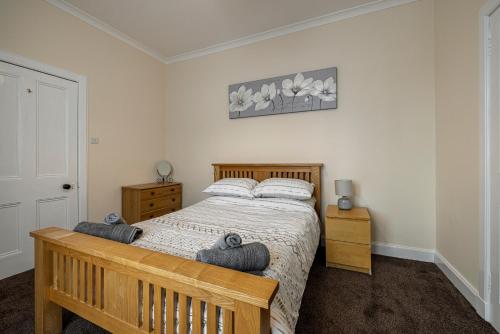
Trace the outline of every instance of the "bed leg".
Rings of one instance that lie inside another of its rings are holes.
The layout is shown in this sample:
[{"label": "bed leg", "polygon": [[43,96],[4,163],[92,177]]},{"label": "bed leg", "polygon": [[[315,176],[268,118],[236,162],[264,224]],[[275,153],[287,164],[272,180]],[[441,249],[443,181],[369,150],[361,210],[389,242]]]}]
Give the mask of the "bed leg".
[{"label": "bed leg", "polygon": [[234,332],[240,334],[240,333],[251,334],[268,334],[271,332],[270,327],[270,314],[269,309],[265,309],[249,304],[241,302],[235,302],[235,323]]},{"label": "bed leg", "polygon": [[49,301],[47,297],[47,291],[51,281],[53,269],[49,251],[45,247],[45,243],[41,240],[35,239],[35,334],[56,333],[61,333],[62,329],[62,311],[60,306]]}]

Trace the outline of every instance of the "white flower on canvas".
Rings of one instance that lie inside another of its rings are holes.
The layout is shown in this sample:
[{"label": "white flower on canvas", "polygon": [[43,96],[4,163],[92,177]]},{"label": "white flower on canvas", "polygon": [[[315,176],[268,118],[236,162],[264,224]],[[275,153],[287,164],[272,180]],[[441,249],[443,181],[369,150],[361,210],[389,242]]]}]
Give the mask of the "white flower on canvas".
[{"label": "white flower on canvas", "polygon": [[305,79],[302,73],[298,73],[295,77],[293,81],[289,79],[283,80],[282,85],[283,91],[282,89],[283,94],[290,97],[301,96],[308,94],[310,90],[312,82],[313,82],[313,78]]},{"label": "white flower on canvas", "polygon": [[322,101],[335,101],[336,99],[336,84],[333,78],[334,77],[329,77],[328,79],[323,82],[322,80],[318,80],[313,83],[311,92],[310,93],[311,95],[319,97]]},{"label": "white flower on canvas", "polygon": [[237,90],[239,91],[234,91],[230,93],[230,103],[229,110],[232,112],[240,112],[245,110],[249,108],[253,104],[252,97],[252,89],[245,90],[247,88],[243,85]]},{"label": "white flower on canvas", "polygon": [[256,103],[255,108],[256,111],[266,109],[272,101],[276,96],[276,88],[275,83],[271,83],[270,85],[265,84],[261,87],[261,91],[256,93],[255,94],[253,98],[254,102]]}]

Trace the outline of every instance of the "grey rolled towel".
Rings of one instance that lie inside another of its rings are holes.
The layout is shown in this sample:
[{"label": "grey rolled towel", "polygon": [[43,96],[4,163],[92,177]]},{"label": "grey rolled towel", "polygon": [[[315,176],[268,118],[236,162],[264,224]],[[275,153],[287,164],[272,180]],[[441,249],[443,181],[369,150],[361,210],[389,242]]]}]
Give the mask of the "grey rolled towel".
[{"label": "grey rolled towel", "polygon": [[127,244],[129,244],[142,235],[142,229],[137,227],[125,224],[107,225],[102,223],[80,222],[74,229],[74,231],[91,235]]},{"label": "grey rolled towel", "polygon": [[109,214],[105,216],[104,221],[105,224],[109,225],[126,224],[126,221],[117,213],[109,213]]},{"label": "grey rolled towel", "polygon": [[215,249],[204,249],[197,252],[196,256],[196,260],[202,262],[241,271],[248,272],[253,271],[251,272],[263,271],[269,265],[270,257],[269,251],[265,245],[261,243],[255,242],[256,243],[245,244],[240,247],[225,249],[227,250]]},{"label": "grey rolled towel", "polygon": [[248,272],[244,272],[246,273],[258,276],[264,276],[263,271],[246,271]]},{"label": "grey rolled towel", "polygon": [[224,250],[232,248],[240,247],[242,242],[241,238],[238,234],[234,233],[227,233],[218,239],[215,244],[210,248],[215,249],[219,249]]}]

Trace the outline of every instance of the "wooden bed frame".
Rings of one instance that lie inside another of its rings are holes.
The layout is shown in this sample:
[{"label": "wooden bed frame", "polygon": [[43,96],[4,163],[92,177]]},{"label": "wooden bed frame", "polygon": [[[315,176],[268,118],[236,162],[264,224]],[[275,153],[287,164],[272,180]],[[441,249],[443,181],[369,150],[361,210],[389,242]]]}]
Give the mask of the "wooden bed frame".
[{"label": "wooden bed frame", "polygon": [[[179,333],[187,333],[189,318],[189,305],[192,305],[192,333],[201,333],[204,309],[207,315],[206,321],[207,333],[215,333],[217,328],[217,314],[222,313],[224,333],[270,333],[270,306],[278,290],[277,281],[170,255],[54,227],[50,227],[29,233],[35,240],[35,333],[60,333],[62,328],[61,312],[63,307],[113,333],[175,333],[175,320],[178,321]],[[320,164],[214,164],[214,180],[226,177],[251,177],[259,181],[271,177],[283,177],[303,179],[315,183],[316,209],[320,212]],[[176,301],[180,312],[176,315],[174,308]]]},{"label": "wooden bed frame", "polygon": [[232,164],[224,163],[214,163],[214,181],[215,181],[225,178],[251,178],[260,181],[270,178],[289,178],[305,180],[315,185],[313,195],[316,200],[315,209],[319,217],[320,216],[321,208],[321,169],[323,165],[322,163],[317,163],[275,164],[252,164],[236,163]]}]

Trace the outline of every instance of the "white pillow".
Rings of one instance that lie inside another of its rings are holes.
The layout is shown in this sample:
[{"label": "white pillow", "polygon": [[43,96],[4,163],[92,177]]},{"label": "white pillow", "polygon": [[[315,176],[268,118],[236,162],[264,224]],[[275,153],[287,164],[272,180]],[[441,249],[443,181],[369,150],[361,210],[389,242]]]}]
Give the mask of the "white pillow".
[{"label": "white pillow", "polygon": [[302,202],[308,205],[313,208],[315,208],[316,200],[316,199],[313,195],[310,199],[304,200]]},{"label": "white pillow", "polygon": [[254,200],[258,202],[259,201],[271,202],[278,203],[285,203],[295,205],[298,203],[302,205],[302,206],[305,205],[313,209],[315,208],[316,200],[314,196],[313,195],[310,199],[304,200],[297,200],[285,198],[255,198]]},{"label": "white pillow", "polygon": [[235,197],[250,198],[250,199],[254,198],[252,191],[258,183],[257,181],[249,178],[224,178],[214,183],[205,189],[203,192],[211,195],[218,196],[226,196]]},{"label": "white pillow", "polygon": [[271,178],[263,181],[254,188],[253,193],[255,197],[278,198],[284,198],[300,200],[307,200],[311,198],[314,190],[314,184],[299,179],[279,178]]}]

